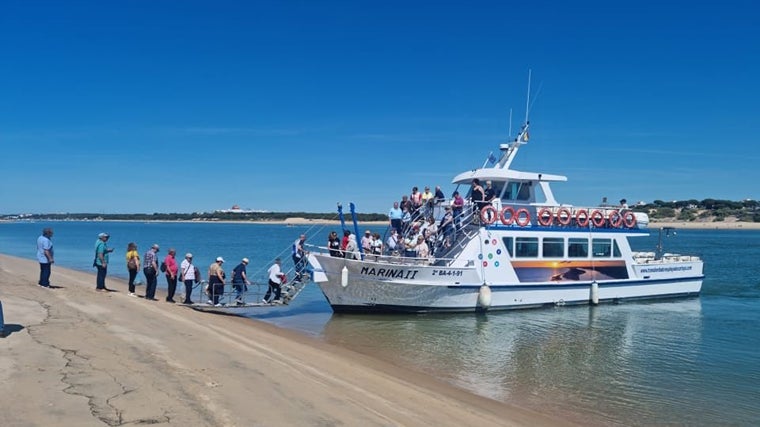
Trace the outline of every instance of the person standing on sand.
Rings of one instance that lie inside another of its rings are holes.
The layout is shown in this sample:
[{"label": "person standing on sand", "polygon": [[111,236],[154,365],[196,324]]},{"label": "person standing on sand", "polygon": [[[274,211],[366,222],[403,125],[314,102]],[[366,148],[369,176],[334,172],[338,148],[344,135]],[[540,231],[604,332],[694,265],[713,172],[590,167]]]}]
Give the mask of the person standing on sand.
[{"label": "person standing on sand", "polygon": [[166,302],[175,303],[174,296],[176,291],[177,281],[178,266],[175,258],[176,254],[176,250],[174,248],[170,248],[167,255],[164,260],[166,266],[165,277],[166,275],[167,286],[168,290],[166,298]]},{"label": "person standing on sand", "polygon": [[109,254],[114,250],[107,247],[107,242],[110,237],[109,233],[100,233],[95,244],[95,258],[94,265],[97,269],[96,284],[96,291],[108,291],[105,284],[105,280],[107,273],[107,268],[109,260]]},{"label": "person standing on sand", "polygon": [[138,252],[136,243],[130,241],[127,248],[126,257],[127,267],[129,275],[128,287],[129,291],[129,296],[136,297],[135,290],[135,286],[134,281],[140,268],[140,258]]},{"label": "person standing on sand", "polygon": [[200,277],[196,276],[196,268],[192,263],[193,255],[190,253],[186,253],[185,258],[181,263],[180,268],[180,275],[185,287],[185,298],[183,302],[185,304],[195,304],[191,299],[191,295],[194,283],[200,280]]},{"label": "person standing on sand", "polygon": [[40,277],[38,283],[39,286],[49,288],[50,284],[51,267],[54,262],[53,247],[51,239],[53,234],[52,228],[44,228],[41,235],[37,238],[37,257],[40,267]]},{"label": "person standing on sand", "polygon": [[158,270],[157,255],[159,251],[159,244],[153,244],[151,248],[144,255],[144,265],[143,272],[146,278],[146,286],[145,299],[153,301],[156,301],[155,297],[155,293],[157,285],[157,274]]}]

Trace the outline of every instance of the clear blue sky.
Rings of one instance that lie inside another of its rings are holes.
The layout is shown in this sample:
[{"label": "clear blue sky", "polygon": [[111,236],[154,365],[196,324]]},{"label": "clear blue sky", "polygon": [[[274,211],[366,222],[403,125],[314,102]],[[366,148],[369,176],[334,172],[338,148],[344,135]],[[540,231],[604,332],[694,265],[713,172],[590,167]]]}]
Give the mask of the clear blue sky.
[{"label": "clear blue sky", "polygon": [[0,172],[0,213],[47,212],[147,213],[208,211],[232,206],[279,211],[334,212],[336,202],[356,202],[359,212],[384,212],[413,186],[440,185],[450,195],[453,175],[477,166],[508,137],[510,108],[516,129],[524,118],[528,69],[532,69],[534,102],[531,111],[531,138],[512,166],[519,170],[567,175],[570,181],[553,187],[559,202],[594,206],[605,196],[612,200],[757,199],[760,176],[760,5],[751,1],[520,2],[364,1],[4,1],[0,5]]}]

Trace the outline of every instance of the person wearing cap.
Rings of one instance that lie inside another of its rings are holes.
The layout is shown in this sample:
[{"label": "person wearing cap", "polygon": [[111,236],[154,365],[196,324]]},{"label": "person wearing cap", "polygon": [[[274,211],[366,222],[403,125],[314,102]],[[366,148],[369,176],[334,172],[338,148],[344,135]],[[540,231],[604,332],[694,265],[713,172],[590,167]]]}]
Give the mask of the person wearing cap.
[{"label": "person wearing cap", "polygon": [[51,267],[54,262],[52,238],[53,234],[52,228],[44,228],[41,235],[37,238],[37,257],[40,267],[40,273],[38,285],[42,287],[49,288],[50,284]]},{"label": "person wearing cap", "polygon": [[274,294],[274,299],[272,302],[281,302],[281,286],[286,279],[285,275],[281,270],[281,262],[280,258],[276,258],[273,265],[269,267],[268,272],[269,278],[268,282],[269,286],[262,302],[268,304],[270,303],[270,297]]},{"label": "person wearing cap", "polygon": [[244,304],[243,293],[247,291],[247,285],[251,283],[247,280],[246,267],[249,262],[248,258],[243,258],[239,264],[233,269],[232,284],[233,288],[236,292],[235,303],[239,305]]},{"label": "person wearing cap", "polygon": [[176,251],[174,248],[170,248],[167,255],[164,260],[164,263],[166,266],[165,274],[167,283],[167,288],[168,290],[166,298],[166,302],[175,303],[174,296],[176,289],[177,283],[178,267],[175,256],[176,256]]},{"label": "person wearing cap", "polygon": [[107,274],[107,270],[109,259],[109,254],[114,250],[107,247],[107,242],[110,237],[108,233],[99,233],[98,239],[95,243],[95,259],[93,265],[97,268],[96,285],[96,291],[108,291],[105,284],[105,279]]},{"label": "person wearing cap", "polygon": [[196,267],[192,264],[193,256],[191,253],[186,253],[184,259],[180,265],[180,277],[184,284],[185,288],[185,298],[183,302],[185,304],[195,304],[191,299],[191,295],[194,283],[200,280],[200,277],[196,275]]},{"label": "person wearing cap", "polygon": [[208,277],[210,296],[211,298],[208,303],[215,306],[221,306],[220,299],[224,292],[224,287],[226,275],[222,267],[224,260],[221,256],[216,258],[215,262],[210,265],[208,272]]},{"label": "person wearing cap", "polygon": [[155,293],[157,285],[158,263],[158,253],[160,249],[158,244],[153,244],[149,250],[145,253],[143,258],[144,264],[143,272],[146,278],[146,285],[145,300],[156,301],[155,297]]}]

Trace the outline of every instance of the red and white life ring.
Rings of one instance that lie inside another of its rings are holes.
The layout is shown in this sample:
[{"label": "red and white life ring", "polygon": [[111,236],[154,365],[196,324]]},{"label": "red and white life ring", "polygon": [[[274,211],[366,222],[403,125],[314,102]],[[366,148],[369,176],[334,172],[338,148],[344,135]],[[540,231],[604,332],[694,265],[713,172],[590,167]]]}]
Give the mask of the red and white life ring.
[{"label": "red and white life ring", "polygon": [[635,228],[637,223],[636,218],[634,212],[629,210],[622,214],[623,222],[626,227],[631,228]]},{"label": "red and white life ring", "polygon": [[480,218],[483,224],[488,225],[493,224],[498,216],[498,214],[493,206],[489,205],[482,208],[480,212]]},{"label": "red and white life ring", "polygon": [[623,218],[617,210],[614,210],[609,213],[608,218],[610,226],[614,228],[619,228],[623,223]]},{"label": "red and white life ring", "polygon": [[558,211],[555,217],[560,225],[566,226],[567,224],[568,226],[571,221],[572,217],[570,210],[567,208],[563,207],[558,210]]},{"label": "red and white life ring", "polygon": [[[523,227],[527,226],[530,222],[530,214],[526,208],[521,208],[516,211],[515,216],[515,223],[521,227]],[[520,215],[524,213],[525,215],[523,216]]]},{"label": "red and white life ring", "polygon": [[[500,221],[505,225],[512,225],[515,219],[515,210],[511,206],[507,206],[502,209],[500,213]],[[507,217],[508,212],[509,213],[509,217]]]},{"label": "red and white life ring", "polygon": [[539,224],[543,226],[550,226],[553,220],[553,215],[550,209],[546,208],[542,208],[538,213],[537,216],[537,220]]},{"label": "red and white life ring", "polygon": [[591,212],[590,217],[591,221],[595,227],[599,228],[603,226],[605,221],[604,215],[601,211],[597,210],[595,210]]},{"label": "red and white life ring", "polygon": [[581,209],[577,211],[575,216],[576,222],[578,226],[584,228],[588,226],[590,218],[587,210],[585,209]]}]

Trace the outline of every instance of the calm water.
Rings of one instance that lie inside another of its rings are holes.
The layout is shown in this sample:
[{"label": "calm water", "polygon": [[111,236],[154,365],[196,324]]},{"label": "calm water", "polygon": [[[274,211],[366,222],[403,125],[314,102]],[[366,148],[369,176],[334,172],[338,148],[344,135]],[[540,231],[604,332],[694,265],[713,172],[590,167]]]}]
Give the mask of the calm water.
[{"label": "calm water", "polygon": [[[706,263],[702,297],[692,299],[589,307],[569,307],[477,315],[409,315],[387,316],[333,315],[317,286],[309,285],[289,307],[252,309],[245,315],[311,335],[332,343],[428,373],[475,393],[579,421],[616,425],[760,425],[760,273],[760,231],[678,230],[678,235],[665,239],[665,251],[700,254]],[[263,283],[267,266],[275,256],[283,256],[284,266],[290,268],[289,247],[302,231],[308,233],[308,243],[324,245],[328,232],[339,227],[287,227],[279,225],[69,222],[39,223],[0,223],[0,252],[34,259],[36,238],[44,226],[53,226],[57,265],[90,271],[97,232],[108,231],[112,237],[109,243],[115,249],[109,274],[126,278],[123,256],[128,241],[137,241],[141,254],[153,243],[160,243],[163,257],[170,246],[176,247],[179,256],[191,251],[202,270],[218,255],[225,257],[229,270],[244,256],[250,258],[249,277]],[[657,235],[633,240],[634,250],[654,250]],[[52,281],[57,284],[54,267]]]}]

